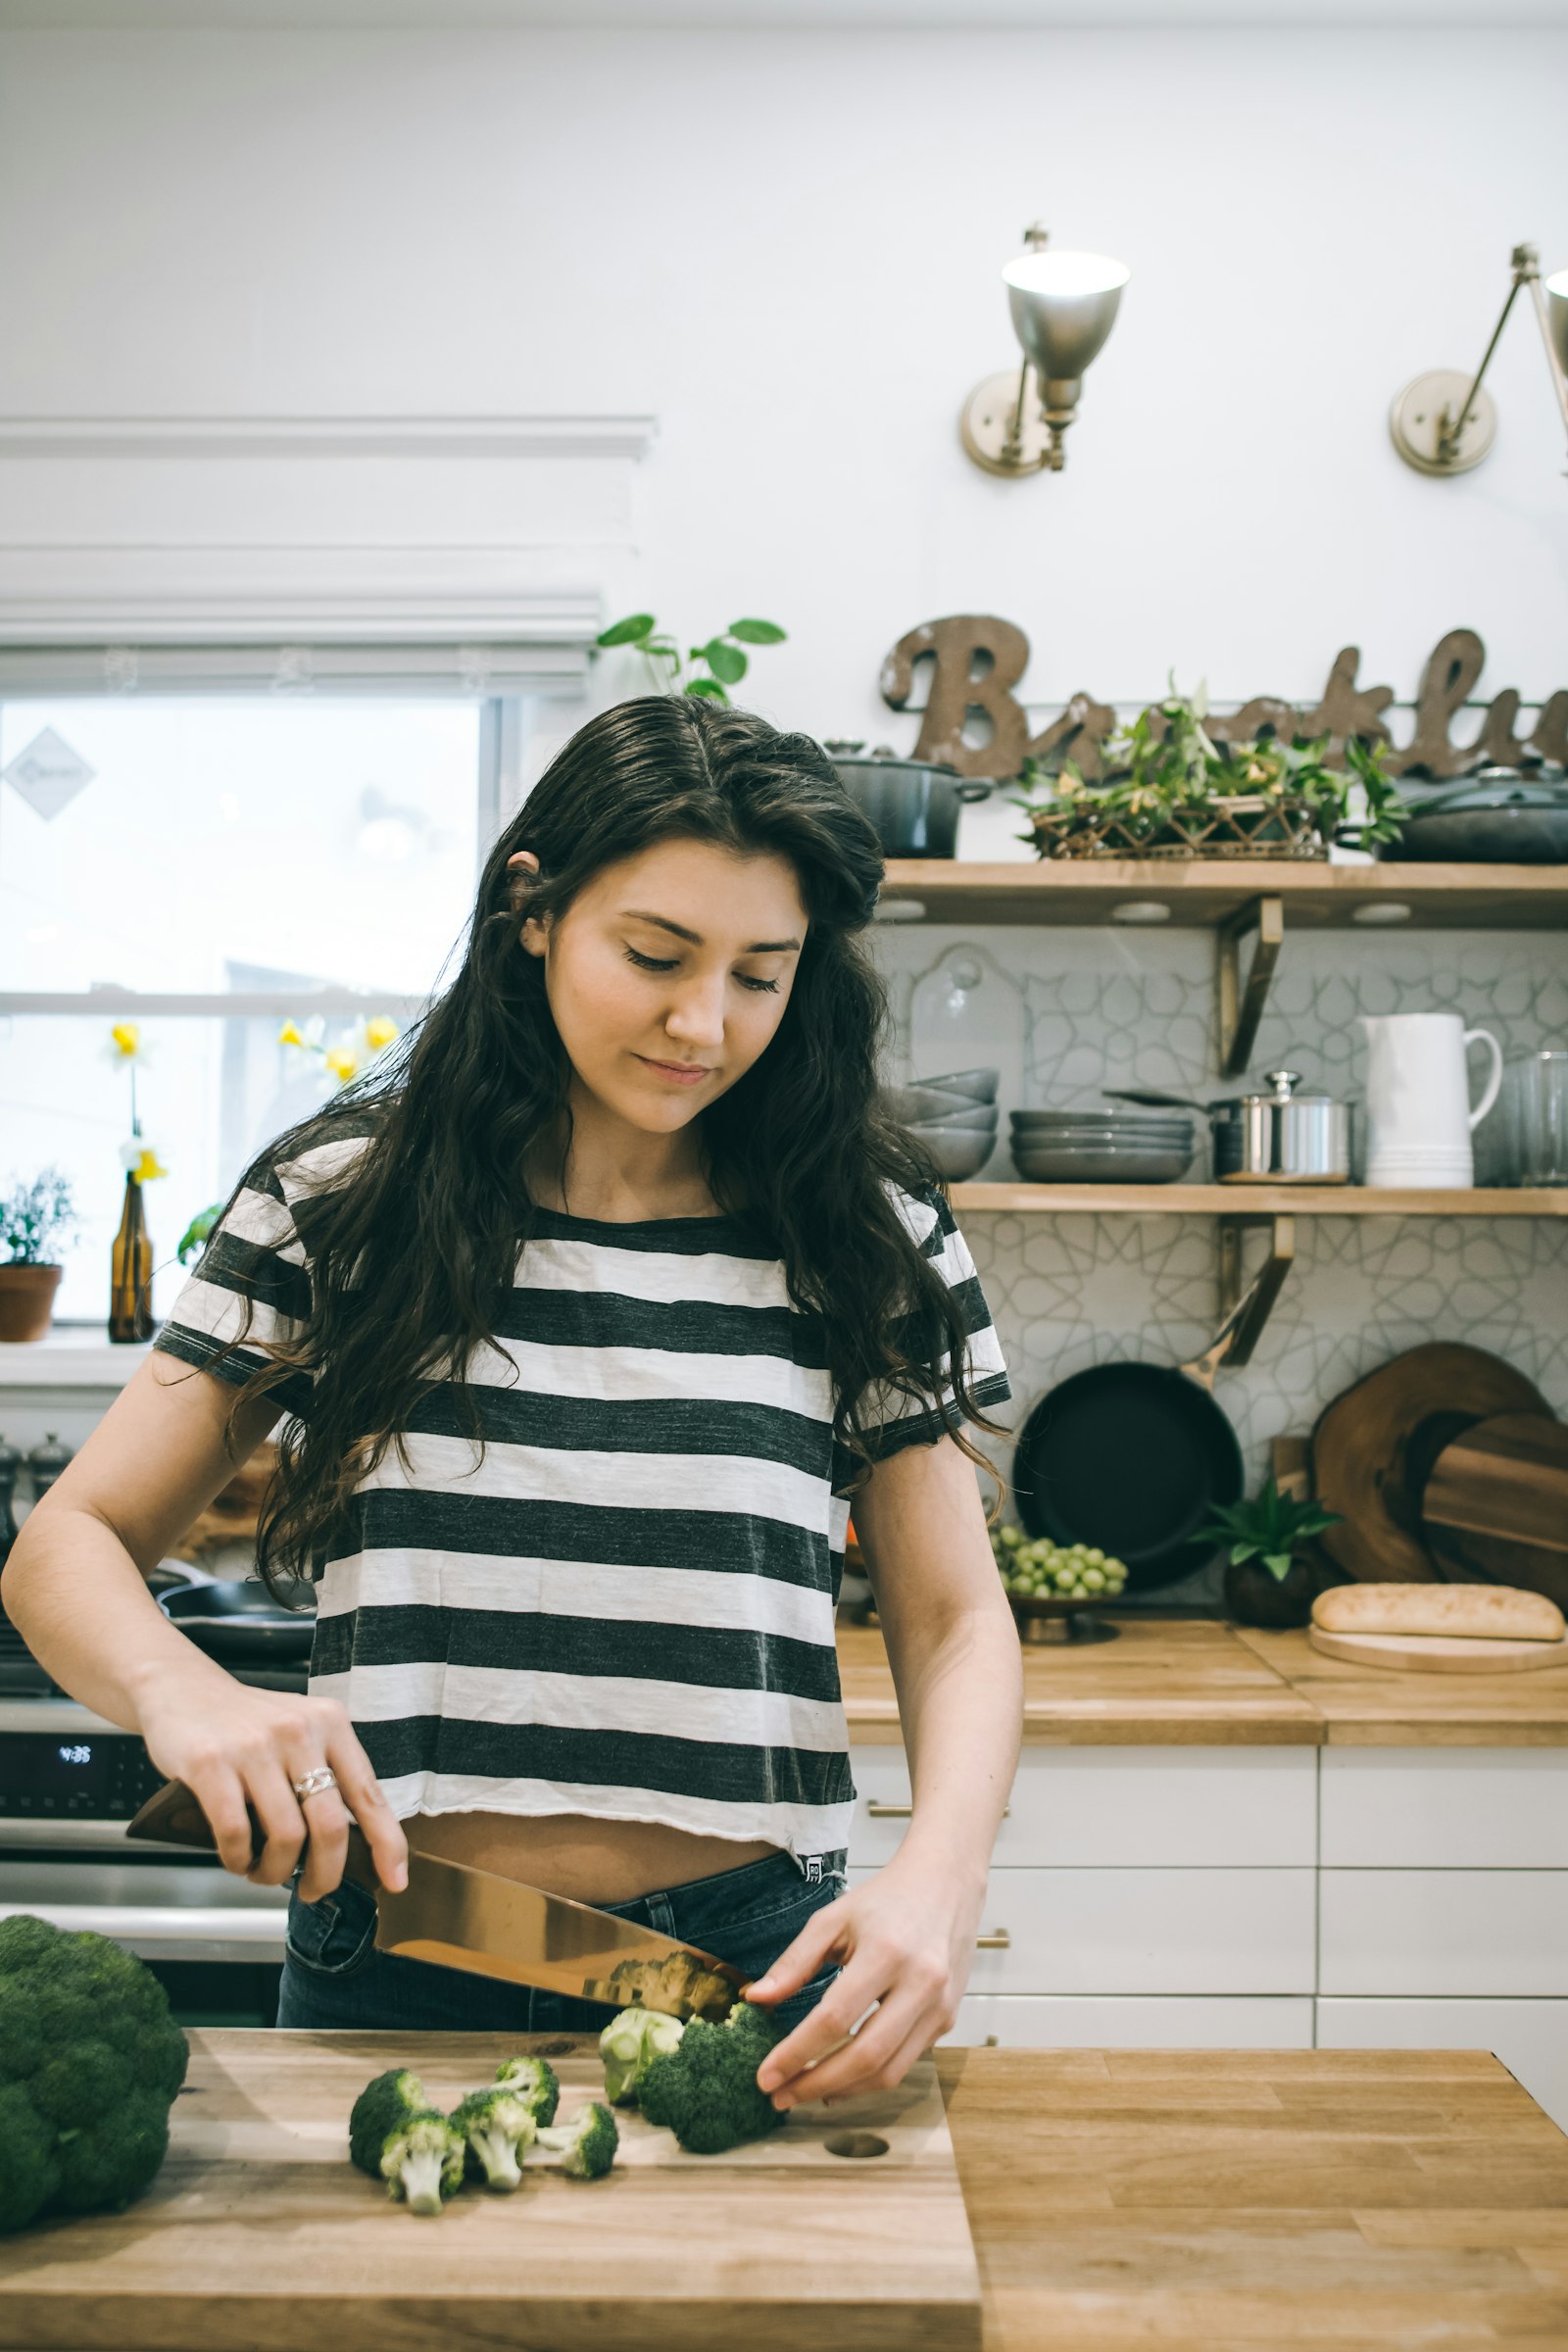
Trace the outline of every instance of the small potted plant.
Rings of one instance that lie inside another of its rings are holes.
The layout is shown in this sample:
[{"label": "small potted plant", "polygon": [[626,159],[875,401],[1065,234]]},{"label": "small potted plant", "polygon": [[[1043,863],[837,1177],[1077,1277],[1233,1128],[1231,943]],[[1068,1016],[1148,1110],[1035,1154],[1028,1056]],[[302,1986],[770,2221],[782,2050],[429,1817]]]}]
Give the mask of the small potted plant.
[{"label": "small potted plant", "polygon": [[18,1181],[0,1200],[0,1240],[9,1254],[0,1265],[0,1343],[31,1342],[42,1338],[50,1326],[54,1298],[65,1267],[49,1253],[57,1237],[64,1238],[78,1221],[70,1183],[54,1165],[44,1168],[29,1185]]},{"label": "small potted plant", "polygon": [[759,618],[739,618],[699,646],[691,646],[684,662],[676,639],[660,629],[653,613],[627,615],[599,634],[595,642],[602,651],[629,647],[642,657],[653,691],[729,703],[728,688],[739,684],[750,667],[745,646],[765,646],[786,642],[786,631],[776,623]]},{"label": "small potted plant", "polygon": [[1230,1545],[1223,1583],[1226,1606],[1237,1623],[1278,1631],[1306,1625],[1319,1583],[1316,1565],[1299,1547],[1344,1517],[1313,1502],[1283,1495],[1271,1475],[1255,1499],[1214,1509],[1208,1523],[1199,1531],[1200,1538]]}]

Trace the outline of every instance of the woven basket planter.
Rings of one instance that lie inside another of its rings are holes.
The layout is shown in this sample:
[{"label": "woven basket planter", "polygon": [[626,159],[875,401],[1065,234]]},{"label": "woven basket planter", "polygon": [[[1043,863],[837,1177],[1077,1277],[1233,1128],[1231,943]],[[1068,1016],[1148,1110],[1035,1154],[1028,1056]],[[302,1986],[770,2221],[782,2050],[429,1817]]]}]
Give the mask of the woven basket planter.
[{"label": "woven basket planter", "polygon": [[1330,846],[1319,830],[1317,813],[1309,802],[1294,796],[1223,796],[1202,807],[1146,816],[1098,811],[1091,802],[1054,811],[1030,811],[1037,852],[1041,858],[1273,858],[1288,859],[1327,859]]}]

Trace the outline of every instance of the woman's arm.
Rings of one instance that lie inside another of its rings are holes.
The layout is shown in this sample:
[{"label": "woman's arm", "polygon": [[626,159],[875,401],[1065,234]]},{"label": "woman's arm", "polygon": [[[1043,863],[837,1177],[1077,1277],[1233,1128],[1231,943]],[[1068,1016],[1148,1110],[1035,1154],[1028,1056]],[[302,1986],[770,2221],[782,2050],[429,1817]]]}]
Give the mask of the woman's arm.
[{"label": "woman's arm", "polygon": [[[969,1975],[992,1849],[1015,1771],[1021,1738],[1022,1667],[1017,1634],[993,1557],[974,1467],[948,1436],[931,1445],[912,1445],[879,1462],[855,1499],[855,1520],[884,1630],[911,1771],[911,1824],[893,1860],[872,1879],[822,1909],[752,1991],[761,2000],[783,1999],[838,1955],[844,1971],[815,2010],[772,2051],[758,2080],[781,2107],[896,2084],[917,2056],[952,2026]],[[877,2008],[846,2047],[827,2057],[874,2003]]]}]

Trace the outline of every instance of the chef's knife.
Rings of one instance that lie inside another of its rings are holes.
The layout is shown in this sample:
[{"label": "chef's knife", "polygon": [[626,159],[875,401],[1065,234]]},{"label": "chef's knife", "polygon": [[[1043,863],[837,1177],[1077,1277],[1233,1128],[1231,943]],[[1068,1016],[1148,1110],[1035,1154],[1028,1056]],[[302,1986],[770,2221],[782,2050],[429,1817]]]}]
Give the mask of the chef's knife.
[{"label": "chef's knife", "polygon": [[[483,1976],[621,2007],[636,2004],[679,2017],[724,2018],[742,1994],[747,1982],[738,1970],[696,1948],[607,1912],[484,1870],[410,1848],[408,1888],[398,1892],[379,1884],[364,1834],[351,1823],[345,1874],[373,1895],[378,1913],[374,1948]],[[176,1779],[154,1792],[126,1828],[126,1837],[217,1850],[212,1827],[191,1790]],[[263,1842],[262,1824],[250,1807],[255,1855]]]}]

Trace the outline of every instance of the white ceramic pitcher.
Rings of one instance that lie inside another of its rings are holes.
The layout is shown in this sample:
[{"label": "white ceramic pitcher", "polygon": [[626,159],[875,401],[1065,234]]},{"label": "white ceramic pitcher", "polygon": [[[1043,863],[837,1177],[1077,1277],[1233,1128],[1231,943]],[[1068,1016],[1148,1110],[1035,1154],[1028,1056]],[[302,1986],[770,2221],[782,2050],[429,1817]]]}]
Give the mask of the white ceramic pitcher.
[{"label": "white ceramic pitcher", "polygon": [[[1466,1029],[1458,1013],[1360,1015],[1368,1040],[1366,1182],[1367,1187],[1466,1188],[1475,1182],[1471,1132],[1495,1102],[1502,1075],[1502,1053],[1497,1041],[1486,1028]],[[1492,1070],[1480,1103],[1471,1108],[1466,1053],[1473,1042],[1484,1042],[1492,1054]]]}]

